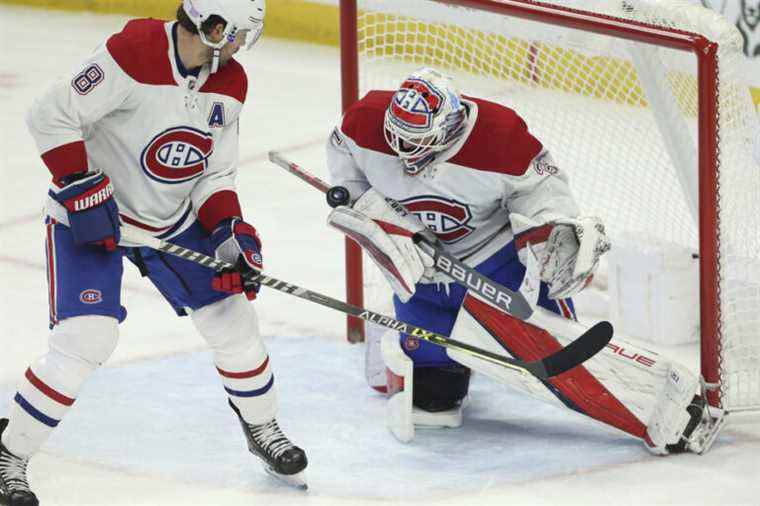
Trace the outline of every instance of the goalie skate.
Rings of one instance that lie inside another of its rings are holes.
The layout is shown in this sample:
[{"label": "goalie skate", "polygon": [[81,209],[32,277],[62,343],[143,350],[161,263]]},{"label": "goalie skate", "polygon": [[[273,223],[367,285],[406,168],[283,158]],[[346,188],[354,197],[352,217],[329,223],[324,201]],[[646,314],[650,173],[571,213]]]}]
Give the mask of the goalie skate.
[{"label": "goalie skate", "polygon": [[701,396],[695,396],[687,410],[692,416],[682,436],[682,440],[673,445],[668,445],[667,449],[669,453],[680,453],[688,451],[693,453],[702,454],[710,449],[725,424],[725,412],[717,408],[710,407]]},{"label": "goalie skate", "polygon": [[[0,504],[11,506],[38,506],[39,502],[35,495],[29,488],[26,471],[28,460],[18,457],[12,453],[0,442]],[[0,419],[0,437],[8,424],[8,419]]]},{"label": "goalie skate", "polygon": [[248,444],[249,451],[261,459],[265,472],[291,486],[302,489],[307,488],[304,471],[308,462],[305,452],[300,448],[294,445],[284,434],[274,419],[267,423],[258,425],[249,424],[243,420],[237,408],[230,401],[230,407],[236,412]]}]

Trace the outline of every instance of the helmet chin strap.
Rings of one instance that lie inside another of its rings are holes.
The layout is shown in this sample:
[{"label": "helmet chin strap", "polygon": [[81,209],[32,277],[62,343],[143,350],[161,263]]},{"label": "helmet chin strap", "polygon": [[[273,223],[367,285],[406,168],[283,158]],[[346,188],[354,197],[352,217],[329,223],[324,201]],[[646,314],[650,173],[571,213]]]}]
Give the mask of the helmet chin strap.
[{"label": "helmet chin strap", "polygon": [[199,27],[198,34],[201,40],[204,44],[212,49],[212,58],[210,68],[210,73],[212,74],[218,71],[220,64],[220,56],[222,48],[229,42],[227,33],[225,33],[220,41],[215,43],[209,40],[204,32]]},{"label": "helmet chin strap", "polygon": [[211,65],[210,73],[215,73],[219,70],[220,56],[221,50],[217,48],[214,48],[213,51]]}]

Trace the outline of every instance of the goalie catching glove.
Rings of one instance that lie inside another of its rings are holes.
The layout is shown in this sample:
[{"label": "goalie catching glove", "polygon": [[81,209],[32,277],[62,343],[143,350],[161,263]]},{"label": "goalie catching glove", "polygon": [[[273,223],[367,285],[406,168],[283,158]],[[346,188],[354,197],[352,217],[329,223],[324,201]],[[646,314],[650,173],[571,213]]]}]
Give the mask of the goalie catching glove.
[{"label": "goalie catching glove", "polygon": [[432,232],[424,226],[420,220],[408,212],[398,203],[385,197],[371,187],[351,207],[341,206],[335,207],[328,217],[328,224],[342,232],[355,241],[368,253],[388,281],[391,287],[402,302],[407,302],[415,292],[415,285],[424,275],[433,275],[433,259],[414,245],[413,236],[418,233],[432,236]]},{"label": "goalie catching glove", "polygon": [[537,225],[528,218],[518,214],[512,214],[510,218],[515,234],[515,243],[521,263],[527,265],[527,247],[530,247],[538,260],[540,268],[540,279],[549,285],[548,297],[552,299],[561,299],[570,297],[579,292],[591,282],[601,256],[610,249],[610,241],[605,233],[604,226],[597,217],[582,217],[575,219],[557,219],[542,225]]}]

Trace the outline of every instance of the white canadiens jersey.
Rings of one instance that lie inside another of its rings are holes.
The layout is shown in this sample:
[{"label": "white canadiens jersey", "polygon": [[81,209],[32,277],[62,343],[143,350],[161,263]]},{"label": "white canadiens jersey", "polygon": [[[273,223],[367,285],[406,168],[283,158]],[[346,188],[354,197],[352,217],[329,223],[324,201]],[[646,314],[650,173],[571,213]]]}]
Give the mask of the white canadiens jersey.
[{"label": "white canadiens jersey", "polygon": [[[34,104],[28,116],[28,124],[44,160],[53,173],[100,169],[111,179],[122,220],[162,237],[172,237],[194,222],[195,214],[212,195],[227,191],[233,193],[238,155],[238,117],[247,93],[247,80],[243,68],[233,59],[213,75],[205,64],[198,76],[184,76],[179,67],[173,34],[177,23],[148,19],[131,20],[121,32],[112,36],[87,59],[74,76],[56,83]],[[60,222],[67,223],[66,209],[49,197],[47,212]]]},{"label": "white canadiens jersey", "polygon": [[[557,218],[578,216],[578,209],[568,185],[566,175],[558,168],[540,142],[528,132],[526,124],[513,110],[488,101],[465,97],[463,101],[469,110],[467,130],[461,140],[440,157],[446,161],[427,168],[420,175],[410,176],[404,170],[403,163],[387,144],[384,137],[384,114],[393,95],[391,91],[372,91],[346,111],[340,128],[336,128],[328,142],[327,158],[333,184],[345,186],[355,199],[370,187],[402,204],[435,233],[454,255],[472,265],[477,265],[512,240],[514,235]],[[513,212],[527,218],[514,227],[509,219]]]}]

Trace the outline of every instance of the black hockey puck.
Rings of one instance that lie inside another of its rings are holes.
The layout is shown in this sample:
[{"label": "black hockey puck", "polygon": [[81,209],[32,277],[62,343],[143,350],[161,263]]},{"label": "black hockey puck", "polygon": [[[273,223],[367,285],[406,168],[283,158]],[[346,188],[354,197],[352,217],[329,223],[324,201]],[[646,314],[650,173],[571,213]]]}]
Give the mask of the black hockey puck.
[{"label": "black hockey puck", "polygon": [[334,186],[329,189],[326,193],[326,198],[328,205],[334,208],[338,206],[344,205],[348,205],[350,202],[350,195],[348,191],[345,187],[339,186]]}]

